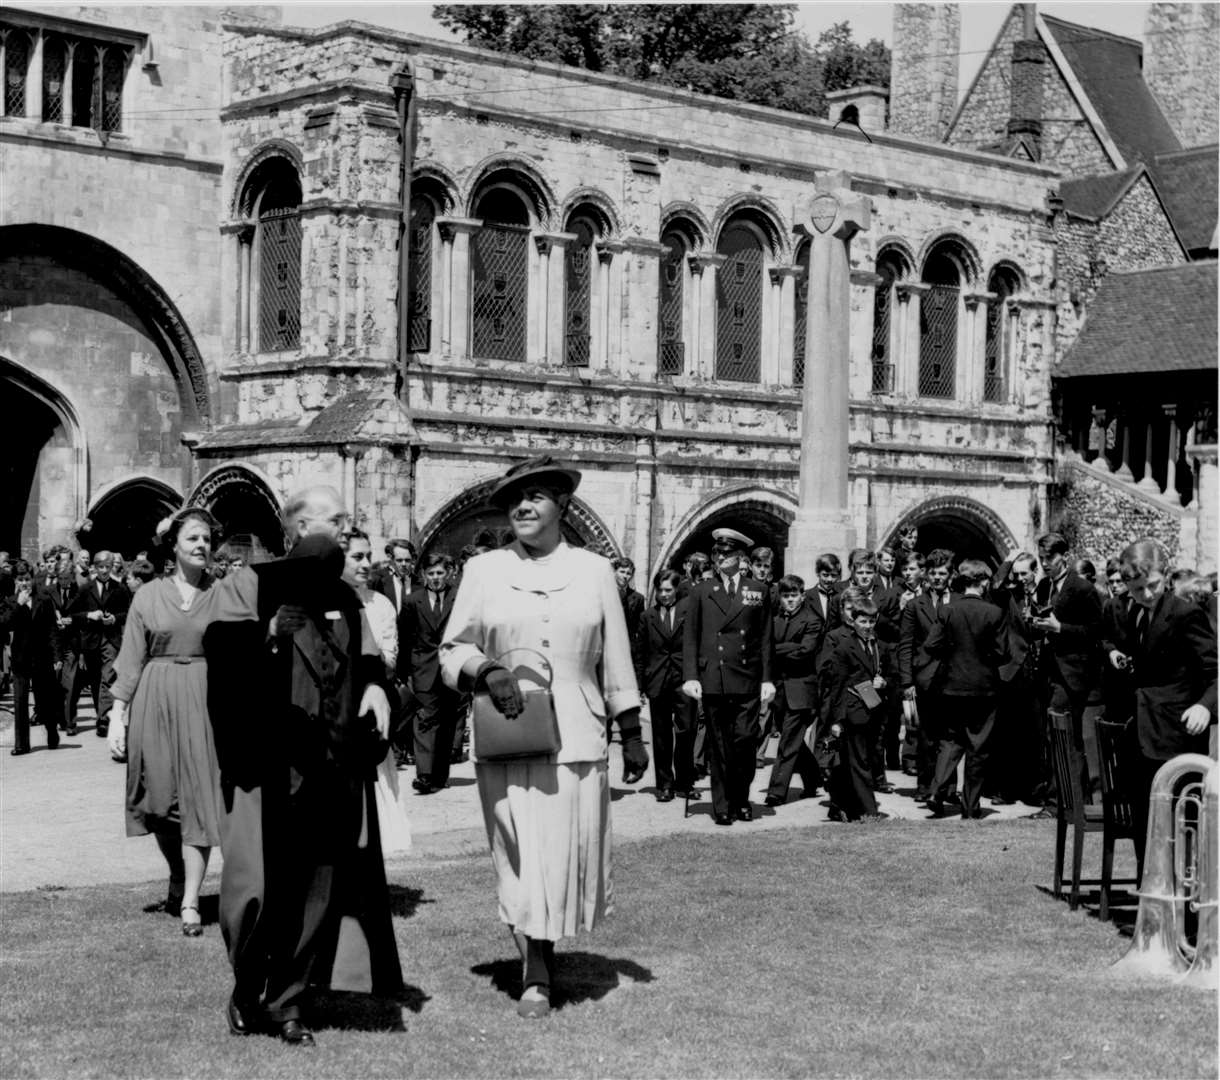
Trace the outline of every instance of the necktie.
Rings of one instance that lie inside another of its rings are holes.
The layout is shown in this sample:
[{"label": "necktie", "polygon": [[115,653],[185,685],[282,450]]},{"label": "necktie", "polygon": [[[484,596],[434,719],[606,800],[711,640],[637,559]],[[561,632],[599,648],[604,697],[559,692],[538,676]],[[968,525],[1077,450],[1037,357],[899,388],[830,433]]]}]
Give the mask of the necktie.
[{"label": "necktie", "polygon": [[104,589],[104,585],[100,580],[97,584],[97,594],[100,601],[103,597]]},{"label": "necktie", "polygon": [[726,588],[727,594],[730,599],[734,597],[736,592],[735,585],[735,579],[731,578],[726,580]]},{"label": "necktie", "polygon": [[439,610],[440,602],[439,594],[433,592],[431,595],[431,600],[432,610],[434,613]]},{"label": "necktie", "polygon": [[673,617],[671,608],[667,608],[664,614],[665,626],[666,632],[672,632],[673,626]]},{"label": "necktie", "polygon": [[1136,629],[1138,646],[1142,649],[1145,644],[1149,620],[1148,613],[1146,608],[1140,607],[1136,616]]}]

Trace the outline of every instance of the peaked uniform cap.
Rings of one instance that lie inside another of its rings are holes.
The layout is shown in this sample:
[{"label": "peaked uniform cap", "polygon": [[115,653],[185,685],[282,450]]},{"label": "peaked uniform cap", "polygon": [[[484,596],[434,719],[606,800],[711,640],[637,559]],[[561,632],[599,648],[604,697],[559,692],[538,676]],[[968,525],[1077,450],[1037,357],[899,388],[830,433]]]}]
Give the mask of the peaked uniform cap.
[{"label": "peaked uniform cap", "polygon": [[718,528],[712,532],[713,541],[721,544],[730,543],[749,549],[754,548],[754,543],[750,538],[738,531],[730,528]]}]

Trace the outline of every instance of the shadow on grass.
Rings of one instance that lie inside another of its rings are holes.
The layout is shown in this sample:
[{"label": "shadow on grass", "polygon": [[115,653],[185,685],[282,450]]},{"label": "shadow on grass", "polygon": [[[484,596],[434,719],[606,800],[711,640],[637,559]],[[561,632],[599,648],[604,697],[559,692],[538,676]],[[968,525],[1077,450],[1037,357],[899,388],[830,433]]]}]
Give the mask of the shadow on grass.
[{"label": "shadow on grass", "polygon": [[[1132,938],[1138,914],[1139,897],[1134,888],[1115,888],[1112,884],[1109,901],[1108,922],[1121,937]],[[1078,896],[1078,907],[1089,917],[1099,922],[1103,922],[1100,915],[1100,889],[1082,887]],[[1066,881],[1061,896],[1056,897],[1052,886],[1042,884],[1034,885],[1035,890],[1048,897],[1070,905],[1070,886]]]},{"label": "shadow on grass", "polygon": [[[552,988],[551,1003],[554,1008],[600,1000],[620,985],[620,975],[634,982],[651,983],[655,978],[650,970],[629,959],[608,957],[581,951],[556,953],[556,981]],[[522,992],[522,963],[518,957],[476,965],[471,968],[472,974],[489,977],[493,988],[514,1000],[519,999]]]},{"label": "shadow on grass", "polygon": [[423,890],[415,888],[393,884],[388,884],[390,912],[393,917],[406,918],[413,916],[422,904],[434,904],[435,900],[425,900]]},{"label": "shadow on grass", "polygon": [[317,992],[312,997],[308,1010],[309,1024],[316,1030],[334,1029],[367,1032],[404,1032],[403,1009],[418,1014],[430,997],[420,987],[406,986],[396,997],[376,997],[361,993],[334,991]]}]

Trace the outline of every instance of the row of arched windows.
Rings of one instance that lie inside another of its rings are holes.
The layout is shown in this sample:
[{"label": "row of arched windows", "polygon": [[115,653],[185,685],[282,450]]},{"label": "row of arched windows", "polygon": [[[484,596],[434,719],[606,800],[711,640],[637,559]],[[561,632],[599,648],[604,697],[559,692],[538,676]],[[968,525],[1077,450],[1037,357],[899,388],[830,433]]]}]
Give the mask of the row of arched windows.
[{"label": "row of arched windows", "polygon": [[[701,330],[709,375],[718,380],[746,383],[763,382],[764,348],[781,334],[788,339],[786,375],[795,386],[804,383],[807,324],[806,288],[810,251],[807,237],[797,244],[790,267],[777,266],[776,227],[751,207],[727,217],[710,253],[703,244],[704,229],[679,214],[665,221],[657,248],[656,339],[658,375],[674,376],[693,371],[691,336],[699,320],[715,319]],[[559,336],[546,353],[573,369],[593,366],[609,330],[608,272],[613,253],[611,220],[604,206],[579,202],[569,211],[558,235],[541,231],[532,192],[510,174],[491,177],[473,203],[466,266],[453,270],[467,274],[464,356],[522,363],[531,357],[531,318],[540,318],[530,289],[555,288],[530,270],[540,259],[561,278]],[[978,280],[972,258],[951,238],[932,248],[917,271],[903,247],[884,244],[876,257],[871,350],[871,392],[948,399],[959,396],[958,365],[963,349],[981,368],[981,401],[1008,401],[1017,319],[1012,300],[1022,288],[1019,270],[1006,264],[991,270],[984,293],[965,291]],[[300,184],[293,166],[276,156],[253,170],[241,207],[249,226],[241,235],[245,291],[239,332],[243,350],[267,352],[298,348],[300,341]],[[416,354],[439,349],[433,310],[450,205],[441,186],[425,178],[414,186],[406,241],[409,245],[408,348]],[[972,348],[963,318],[985,303],[982,349]],[[715,276],[711,295],[701,287],[706,275]],[[548,258],[553,248],[562,250],[561,261]],[[794,286],[774,289],[787,275]],[[912,373],[906,380],[897,378],[900,367]]]}]

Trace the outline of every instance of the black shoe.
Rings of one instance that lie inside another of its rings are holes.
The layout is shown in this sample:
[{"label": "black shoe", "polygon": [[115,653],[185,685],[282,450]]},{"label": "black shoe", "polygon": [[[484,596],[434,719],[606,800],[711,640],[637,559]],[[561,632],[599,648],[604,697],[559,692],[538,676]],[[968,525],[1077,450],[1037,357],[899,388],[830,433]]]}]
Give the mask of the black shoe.
[{"label": "black shoe", "polygon": [[100,738],[106,738],[108,735],[108,725],[102,725],[100,724],[95,727],[95,735]]},{"label": "black shoe", "polygon": [[270,1022],[268,1030],[287,1044],[301,1046],[315,1046],[314,1034],[297,1019],[290,1019],[280,1022]]},{"label": "black shoe", "polygon": [[75,723],[68,725],[65,729],[65,734],[70,737],[76,736],[78,733],[78,729]]},{"label": "black shoe", "polygon": [[932,798],[931,793],[925,788],[917,788],[914,797],[915,801],[920,802],[926,802]]},{"label": "black shoe", "polygon": [[767,795],[764,801],[764,805],[772,808],[784,805],[785,801],[785,797],[773,795]]},{"label": "black shoe", "polygon": [[877,793],[887,794],[892,793],[896,790],[893,784],[891,784],[887,781],[883,781],[874,785],[874,791]]},{"label": "black shoe", "polygon": [[27,754],[30,752],[28,749],[24,749],[15,747],[10,751],[11,756],[19,756]]},{"label": "black shoe", "polygon": [[931,812],[934,817],[944,817],[947,813],[946,803],[940,799],[934,797],[927,800],[927,809]]},{"label": "black shoe", "polygon": [[737,821],[748,822],[753,821],[753,813],[750,804],[737,809],[735,814]]},{"label": "black shoe", "polygon": [[412,781],[412,787],[418,794],[425,795],[431,794],[441,789],[427,780],[418,777]]},{"label": "black shoe", "polygon": [[655,797],[657,802],[665,803],[673,800],[675,796],[673,791],[668,789],[661,789],[656,792]]},{"label": "black shoe", "polygon": [[233,992],[227,1004],[226,1015],[231,1034],[239,1036],[254,1034],[261,1029],[259,1024],[255,1021],[257,1010],[244,1007],[238,1004],[236,997],[236,991]]},{"label": "black shoe", "polygon": [[688,789],[680,789],[674,792],[676,797],[684,800],[697,801],[699,797],[699,792],[694,788]]},{"label": "black shoe", "polygon": [[731,826],[733,823],[733,819],[730,814],[714,814],[714,821],[717,826]]},{"label": "black shoe", "polygon": [[845,812],[838,807],[832,805],[828,810],[828,820],[834,822],[844,823],[849,820]]},{"label": "black shoe", "polygon": [[1057,810],[1054,806],[1046,806],[1033,813],[1024,816],[1028,819],[1042,820],[1055,819],[1059,816]]}]

